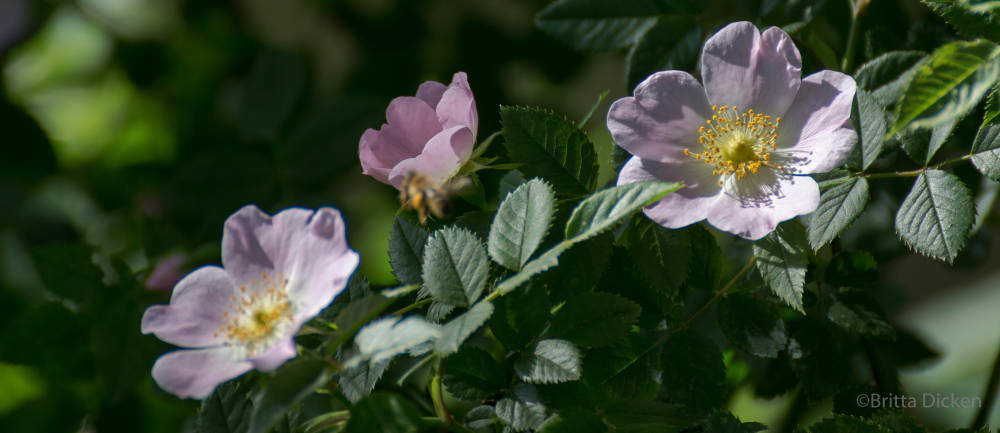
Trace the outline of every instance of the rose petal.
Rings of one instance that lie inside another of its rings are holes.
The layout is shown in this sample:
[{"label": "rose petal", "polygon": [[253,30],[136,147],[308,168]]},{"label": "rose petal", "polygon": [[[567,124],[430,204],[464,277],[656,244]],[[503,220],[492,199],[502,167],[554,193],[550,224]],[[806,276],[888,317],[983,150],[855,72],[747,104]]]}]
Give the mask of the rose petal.
[{"label": "rose petal", "polygon": [[443,94],[448,87],[439,82],[433,81],[428,81],[421,84],[418,88],[415,96],[427,103],[431,108],[436,108]]},{"label": "rose petal", "polygon": [[701,71],[708,99],[712,104],[736,106],[740,111],[750,109],[777,117],[784,114],[795,97],[801,81],[801,57],[790,37],[783,31],[775,27],[769,28],[761,35],[752,23],[743,21],[729,24],[708,39],[703,47]]},{"label": "rose petal", "polygon": [[439,120],[444,129],[460,126],[468,127],[472,133],[474,140],[478,130],[478,115],[472,90],[468,83],[467,76],[465,72],[456,72],[448,88],[444,92],[435,108]]},{"label": "rose petal", "polygon": [[253,364],[236,358],[233,349],[226,347],[197,350],[181,350],[168,353],[158,358],[152,369],[152,375],[157,384],[163,389],[181,398],[194,398],[201,399],[207,397],[217,385],[225,381],[243,374],[253,368]]},{"label": "rose petal", "polygon": [[429,141],[421,154],[413,158],[402,161],[393,168],[389,176],[390,183],[400,189],[406,175],[411,172],[419,173],[430,177],[438,182],[442,182],[455,175],[471,154],[474,144],[474,136],[469,128],[462,126],[456,126],[445,130],[435,136]]},{"label": "rose petal", "polygon": [[169,305],[155,305],[148,308],[144,313],[141,324],[141,333],[146,334],[153,333],[161,340],[184,347],[204,347],[219,344],[224,341],[213,334],[223,323],[223,314],[230,303],[230,297],[235,291],[234,285],[228,273],[220,267],[206,266],[193,271],[181,280],[174,289]]},{"label": "rose petal", "polygon": [[[294,358],[297,354],[296,348],[291,335],[289,337],[280,341],[262,354],[250,360],[254,368],[261,371],[273,371],[279,367],[288,360]],[[302,324],[297,324],[295,330],[297,333],[297,328]]]},{"label": "rose petal", "polygon": [[788,113],[782,118],[779,134],[779,153],[788,160],[787,164],[796,168],[796,173],[824,173],[840,165],[846,160],[857,141],[857,135],[851,122],[850,118],[856,87],[854,79],[847,75],[836,71],[824,70],[806,77]]},{"label": "rose petal", "polygon": [[710,167],[700,162],[676,163],[660,163],[633,157],[627,161],[620,172],[617,184],[621,185],[645,180],[676,181],[685,182],[685,187],[664,197],[659,201],[647,207],[642,211],[652,220],[665,228],[678,228],[686,226],[706,218],[708,211],[716,200],[721,188],[717,182],[718,176],[712,175]]},{"label": "rose petal", "polygon": [[622,98],[614,102],[608,110],[607,126],[615,142],[630,153],[645,160],[663,162],[682,162],[689,159],[683,155],[683,149],[698,147],[699,129],[711,115],[711,109],[702,86],[689,74],[682,71],[664,71],[653,74],[637,86],[633,97]]},{"label": "rose petal", "polygon": [[309,218],[308,225],[296,241],[295,249],[296,253],[289,265],[291,270],[289,294],[295,306],[295,315],[293,320],[303,322],[316,315],[344,290],[350,276],[358,266],[359,260],[358,254],[349,248],[346,241],[345,225],[338,210],[331,208],[320,208]]},{"label": "rose petal", "polygon": [[386,111],[386,117],[389,125],[399,129],[400,135],[396,139],[401,142],[406,142],[407,148],[418,153],[429,139],[442,130],[441,124],[434,109],[423,100],[416,97],[397,97],[391,101]]},{"label": "rose petal", "polygon": [[[389,183],[388,178],[391,168],[403,160],[413,156],[406,147],[387,141],[380,132],[373,129],[369,129],[364,132],[359,143],[359,156],[364,174],[371,176],[384,183]],[[383,125],[384,129],[388,125]]]},{"label": "rose petal", "polygon": [[792,176],[778,175],[772,170],[762,170],[756,175],[750,175],[737,182],[733,181],[727,183],[723,193],[709,211],[707,220],[712,225],[721,230],[735,234],[749,240],[758,240],[773,231],[780,222],[814,211],[819,203],[819,186],[810,176]]}]

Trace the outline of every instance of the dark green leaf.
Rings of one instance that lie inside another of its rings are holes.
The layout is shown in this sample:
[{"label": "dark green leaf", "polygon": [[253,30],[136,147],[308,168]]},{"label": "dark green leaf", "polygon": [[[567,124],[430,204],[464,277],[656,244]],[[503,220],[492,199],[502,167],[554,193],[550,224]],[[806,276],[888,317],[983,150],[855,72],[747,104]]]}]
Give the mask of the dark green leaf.
[{"label": "dark green leaf", "polygon": [[654,72],[673,69],[682,70],[690,70],[694,68],[700,51],[702,36],[701,28],[693,16],[679,15],[681,16],[663,16],[633,45],[626,60],[626,89],[629,93],[642,81]]},{"label": "dark green leaf", "polygon": [[566,225],[565,234],[567,240],[578,241],[591,237],[609,228],[624,218],[646,206],[681,188],[682,184],[649,181],[632,183],[609,188],[596,193],[581,202],[573,211]]},{"label": "dark green leaf", "polygon": [[832,418],[828,418],[820,421],[810,426],[809,433],[892,433],[891,431],[876,424],[872,421],[844,415],[837,415]]},{"label": "dark green leaf", "polygon": [[352,366],[343,368],[339,374],[338,383],[342,391],[349,400],[353,402],[357,402],[369,395],[389,365],[390,361],[385,361],[370,363],[365,362]]},{"label": "dark green leaf", "polygon": [[521,289],[494,300],[496,309],[489,321],[490,329],[500,342],[509,350],[519,350],[524,348],[540,334],[547,323],[550,313],[550,301],[543,286],[535,281]]},{"label": "dark green leaf", "polygon": [[522,380],[529,382],[546,384],[570,381],[579,379],[581,374],[581,356],[579,351],[571,342],[557,339],[545,339],[537,342],[531,352],[523,355],[514,365],[515,370]]},{"label": "dark green leaf", "polygon": [[972,150],[972,162],[980,172],[994,180],[1000,180],[1000,87],[993,92],[988,100],[986,111],[983,122],[975,138]]},{"label": "dark green leaf", "polygon": [[830,188],[822,192],[819,205],[815,211],[810,215],[808,223],[808,237],[810,246],[816,251],[837,237],[845,229],[862,213],[869,200],[869,187],[867,179],[860,177],[853,177],[846,182]]},{"label": "dark green leaf", "polygon": [[483,405],[472,408],[465,416],[464,421],[467,427],[476,433],[498,433],[498,421],[496,417],[494,407],[489,405]]},{"label": "dark green leaf", "polygon": [[258,57],[244,86],[239,123],[240,131],[245,138],[256,140],[269,140],[277,138],[280,130],[292,113],[305,86],[306,70],[304,60],[295,54],[273,50],[265,50]]},{"label": "dark green leaf", "polygon": [[498,394],[507,384],[505,372],[503,368],[489,353],[474,347],[464,347],[457,353],[444,360],[442,380],[445,386],[450,393],[458,397],[471,400],[478,400],[487,399]]},{"label": "dark green leaf", "polygon": [[673,402],[685,405],[694,414],[703,416],[725,404],[728,388],[726,381],[726,372],[721,353],[713,341],[702,335],[691,330],[682,330],[669,337],[663,346],[661,357],[663,374],[662,379],[663,389]]},{"label": "dark green leaf", "polygon": [[937,49],[926,62],[919,67],[910,82],[900,102],[898,116],[889,133],[894,134],[909,126],[918,127],[933,127],[952,120],[960,118],[970,111],[994,84],[1000,76],[1000,49],[993,43],[983,40],[968,42],[960,41],[947,44]]},{"label": "dark green leaf", "polygon": [[832,322],[850,332],[884,340],[893,340],[895,336],[895,330],[887,321],[879,306],[864,293],[846,291],[837,295],[835,302],[828,307],[827,316]]},{"label": "dark green leaf", "polygon": [[498,418],[516,431],[523,431],[537,428],[545,421],[546,409],[539,399],[537,391],[534,386],[527,384],[518,384],[514,389],[514,396],[497,401],[495,412]]},{"label": "dark green leaf", "polygon": [[719,302],[717,313],[720,328],[732,344],[745,352],[761,357],[774,358],[786,349],[788,342],[784,324],[777,312],[765,304],[753,297],[745,295],[730,295]]},{"label": "dark green leaf", "polygon": [[263,390],[254,400],[254,410],[250,420],[250,433],[267,433],[286,413],[292,407],[326,383],[329,378],[326,368],[328,364],[324,360],[308,359],[298,359],[283,365],[267,383]]},{"label": "dark green leaf", "polygon": [[598,172],[596,152],[593,145],[582,130],[564,117],[543,109],[504,106],[499,109],[503,126],[504,142],[512,160],[523,165],[519,169],[529,177],[540,177],[550,182],[559,196],[570,196],[586,194],[594,190]]},{"label": "dark green leaf", "polygon": [[623,48],[635,42],[656,23],[658,15],[674,12],[668,2],[656,0],[638,0],[626,2],[606,2],[598,0],[557,0],[536,15],[536,25],[544,32],[555,39],[578,50],[604,51]]},{"label": "dark green leaf", "polygon": [[196,428],[199,433],[244,433],[248,431],[251,414],[254,408],[253,403],[248,393],[250,386],[236,381],[230,381],[220,385],[205,399],[201,403],[196,423]]},{"label": "dark green leaf", "polygon": [[647,400],[626,400],[614,403],[605,410],[607,421],[614,426],[617,432],[648,433],[658,433],[678,431],[697,422],[699,418],[679,405]]},{"label": "dark green leaf", "polygon": [[537,430],[538,433],[603,433],[609,430],[602,419],[592,411],[580,409],[567,409],[559,412],[544,422]]},{"label": "dark green leaf", "polygon": [[647,219],[644,218],[635,223],[630,233],[630,252],[636,266],[655,288],[666,293],[673,293],[680,289],[681,285],[686,281],[692,261],[692,249],[690,231],[665,229]]},{"label": "dark green leaf", "polygon": [[767,426],[754,422],[743,423],[729,412],[717,411],[710,416],[706,422],[704,433],[755,433],[767,429]]},{"label": "dark green leaf", "polygon": [[430,426],[423,421],[421,412],[408,400],[398,395],[386,392],[376,392],[353,406],[350,410],[350,417],[344,430],[345,433],[414,433],[431,430]]},{"label": "dark green leaf", "polygon": [[855,73],[859,94],[863,91],[873,97],[878,106],[886,107],[893,106],[899,99],[910,80],[924,60],[928,57],[926,53],[917,51],[893,51],[884,54],[862,65]]},{"label": "dark green leaf", "polygon": [[489,254],[496,262],[511,270],[520,270],[535,251],[547,233],[555,208],[554,194],[548,184],[538,179],[534,179],[520,186],[506,197],[499,206],[490,229],[488,247]]},{"label": "dark green leaf", "polygon": [[856,95],[861,133],[860,137],[861,141],[862,169],[867,169],[880,155],[884,145],[890,114],[885,105],[881,104],[872,92],[859,89]]},{"label": "dark green leaf", "polygon": [[687,281],[688,285],[705,290],[717,290],[724,274],[725,258],[714,236],[701,225],[695,225],[681,230],[688,231],[692,250],[692,255],[689,275]]},{"label": "dark green leaf", "polygon": [[789,353],[792,358],[792,367],[796,375],[802,383],[808,401],[816,402],[834,395],[848,384],[849,376],[851,374],[850,365],[844,362],[845,356],[834,334],[825,327],[823,323],[813,320],[806,320],[790,325],[792,341],[789,347]]},{"label": "dark green leaf", "polygon": [[423,228],[401,216],[397,215],[394,220],[389,240],[389,262],[395,276],[404,284],[422,284],[422,265],[424,254],[424,247],[428,237],[428,233]]},{"label": "dark green leaf", "polygon": [[489,270],[489,264],[485,250],[479,240],[468,230],[452,227],[448,227],[434,233],[428,241],[424,252],[423,279],[426,288],[437,300],[456,306],[469,306],[477,300],[484,289]]},{"label": "dark green leaf", "polygon": [[802,298],[805,282],[806,268],[808,264],[809,249],[806,239],[805,231],[800,224],[793,221],[781,224],[777,229],[766,237],[755,243],[753,248],[757,263],[757,268],[764,279],[775,294],[787,304],[796,310],[803,311]]},{"label": "dark green leaf", "polygon": [[494,310],[493,305],[487,301],[481,301],[467,311],[451,320],[441,328],[441,333],[435,344],[436,344],[435,351],[443,356],[457,352],[462,343],[485,323],[491,316]]},{"label": "dark green leaf", "polygon": [[641,314],[641,308],[636,304],[624,298],[610,293],[593,292],[572,296],[553,317],[547,336],[569,340],[583,347],[599,347],[617,343],[622,339]]},{"label": "dark green leaf", "polygon": [[925,166],[929,164],[934,155],[945,143],[950,138],[958,119],[952,119],[936,126],[933,128],[914,128],[897,134],[897,138],[900,140],[903,150],[918,163]]},{"label": "dark green leaf", "polygon": [[900,236],[907,244],[918,252],[942,260],[953,261],[964,245],[973,221],[975,212],[970,192],[957,176],[938,170],[928,170],[918,176],[911,190],[899,208],[895,221],[896,229]]},{"label": "dark green leaf", "polygon": [[944,18],[962,35],[974,38],[983,37],[1000,43],[1000,6],[990,2],[975,2],[963,0],[923,0],[923,3],[936,13]]}]

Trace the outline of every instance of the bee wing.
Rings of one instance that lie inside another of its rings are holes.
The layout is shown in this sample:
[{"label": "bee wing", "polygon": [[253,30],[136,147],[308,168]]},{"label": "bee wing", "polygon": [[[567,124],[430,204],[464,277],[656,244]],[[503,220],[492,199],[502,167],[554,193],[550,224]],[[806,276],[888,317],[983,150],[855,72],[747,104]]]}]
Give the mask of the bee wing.
[{"label": "bee wing", "polygon": [[463,176],[455,178],[448,181],[444,186],[450,195],[463,195],[472,191],[475,186],[473,180],[468,176]]}]

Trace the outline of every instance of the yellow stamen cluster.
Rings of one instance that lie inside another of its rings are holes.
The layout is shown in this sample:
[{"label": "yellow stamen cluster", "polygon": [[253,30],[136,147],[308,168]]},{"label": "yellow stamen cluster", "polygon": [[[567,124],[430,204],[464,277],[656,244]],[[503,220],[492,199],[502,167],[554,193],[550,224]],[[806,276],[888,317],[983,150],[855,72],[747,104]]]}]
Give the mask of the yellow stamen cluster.
[{"label": "yellow stamen cluster", "polygon": [[254,282],[251,287],[240,285],[238,293],[231,296],[229,309],[223,313],[223,324],[215,331],[215,335],[225,337],[230,343],[243,347],[247,352],[247,356],[257,355],[273,345],[285,332],[292,321],[292,305],[288,298],[286,289],[289,279],[282,277],[274,279],[262,272],[260,280]]},{"label": "yellow stamen cluster", "polygon": [[[713,176],[734,175],[738,181],[749,174],[756,174],[762,166],[772,167],[783,172],[787,170],[784,166],[775,164],[770,161],[772,152],[776,150],[780,117],[776,118],[751,110],[741,113],[734,107],[726,105],[720,106],[714,105],[712,109],[714,113],[698,131],[700,135],[698,139],[704,150],[694,153],[685,147],[684,154],[713,166]],[[721,177],[718,184],[724,184]]]}]

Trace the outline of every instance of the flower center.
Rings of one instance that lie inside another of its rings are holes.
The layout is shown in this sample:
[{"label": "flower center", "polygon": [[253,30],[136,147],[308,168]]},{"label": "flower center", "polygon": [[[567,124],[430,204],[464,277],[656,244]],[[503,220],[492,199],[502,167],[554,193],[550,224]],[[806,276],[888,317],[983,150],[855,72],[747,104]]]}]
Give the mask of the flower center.
[{"label": "flower center", "polygon": [[216,335],[224,336],[231,344],[242,347],[246,352],[247,359],[256,356],[270,348],[289,332],[292,324],[292,304],[288,298],[287,289],[288,279],[282,276],[276,279],[270,278],[266,273],[262,273],[261,278],[247,285],[239,286],[239,292],[231,296],[229,308],[223,313],[223,324],[216,331]]},{"label": "flower center", "polygon": [[[788,169],[782,165],[776,165],[770,162],[771,152],[776,150],[780,117],[773,120],[771,116],[756,112],[752,108],[741,114],[734,106],[712,106],[713,113],[712,118],[706,121],[706,125],[699,128],[699,142],[704,149],[700,152],[693,152],[685,147],[684,154],[704,162],[713,167],[713,176],[734,175],[737,180],[743,179],[748,173],[755,174],[764,165],[784,172]],[[723,185],[723,179],[719,178],[719,185]]]}]

